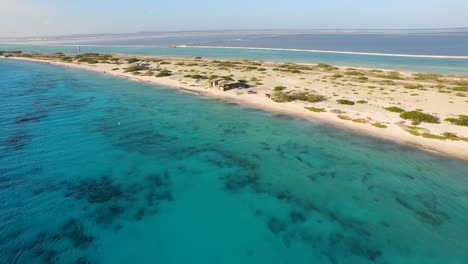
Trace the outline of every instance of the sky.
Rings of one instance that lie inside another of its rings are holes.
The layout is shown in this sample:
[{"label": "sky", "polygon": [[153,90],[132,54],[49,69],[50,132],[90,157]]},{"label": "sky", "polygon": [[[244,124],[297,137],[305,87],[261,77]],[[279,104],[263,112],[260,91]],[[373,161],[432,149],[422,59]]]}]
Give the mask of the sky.
[{"label": "sky", "polygon": [[232,0],[228,1],[218,0],[135,0],[129,1],[115,0],[0,0],[0,37],[38,36],[105,33],[129,33],[147,31],[155,32],[164,31],[262,29],[404,29],[468,27],[468,0],[296,0]]}]

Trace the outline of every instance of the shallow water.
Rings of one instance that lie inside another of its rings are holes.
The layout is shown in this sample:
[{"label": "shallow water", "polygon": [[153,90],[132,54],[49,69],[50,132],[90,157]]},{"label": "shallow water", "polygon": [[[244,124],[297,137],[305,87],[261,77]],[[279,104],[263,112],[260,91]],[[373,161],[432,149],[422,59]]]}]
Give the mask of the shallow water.
[{"label": "shallow water", "polygon": [[[90,52],[135,55],[168,56],[180,56],[193,57],[200,56],[205,58],[218,59],[249,59],[278,62],[322,63],[326,63],[338,65],[402,70],[406,70],[418,72],[427,72],[445,74],[459,74],[468,75],[468,59],[441,58],[425,57],[408,57],[390,56],[370,55],[314,52],[282,50],[253,50],[238,48],[231,49],[215,48],[203,48],[199,47],[175,48],[151,46],[120,46],[102,45],[94,46],[81,46],[80,53]],[[4,45],[0,44],[0,50],[21,50],[27,52],[52,53],[59,52],[70,54],[77,54],[77,46],[71,46],[29,45]]]},{"label": "shallow water", "polygon": [[463,264],[468,258],[468,163],[450,159],[294,118],[209,99],[177,91],[105,76],[97,73],[27,62],[0,60],[0,263],[332,263],[390,263]]},{"label": "shallow water", "polygon": [[451,56],[468,56],[468,33],[464,32],[458,32],[456,33],[422,34],[368,34],[362,33],[358,34],[346,33],[335,34],[331,33],[304,34],[288,35],[270,36],[251,38],[245,38],[237,40],[227,40],[225,39],[209,43],[204,43],[201,45],[220,46],[249,47],[276,48],[339,51],[394,54],[444,55]]}]

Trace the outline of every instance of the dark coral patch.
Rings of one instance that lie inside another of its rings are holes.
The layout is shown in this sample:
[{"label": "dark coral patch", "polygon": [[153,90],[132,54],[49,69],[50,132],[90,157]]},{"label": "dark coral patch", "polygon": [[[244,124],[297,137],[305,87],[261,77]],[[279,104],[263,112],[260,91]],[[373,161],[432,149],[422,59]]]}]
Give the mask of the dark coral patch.
[{"label": "dark coral patch", "polygon": [[98,178],[85,179],[81,181],[77,184],[69,184],[67,187],[66,197],[72,197],[79,200],[86,199],[90,203],[105,203],[113,200],[118,199],[122,196],[122,191],[120,187],[112,182],[111,178],[107,176],[103,176]]},{"label": "dark coral patch", "polygon": [[276,218],[272,217],[268,219],[267,224],[268,228],[273,234],[277,234],[286,230],[287,226],[284,222]]}]

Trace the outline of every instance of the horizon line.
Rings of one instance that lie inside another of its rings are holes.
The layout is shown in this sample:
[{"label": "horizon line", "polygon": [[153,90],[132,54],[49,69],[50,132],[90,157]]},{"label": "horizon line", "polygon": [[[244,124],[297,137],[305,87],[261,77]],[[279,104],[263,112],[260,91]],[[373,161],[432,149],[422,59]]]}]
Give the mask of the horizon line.
[{"label": "horizon line", "polygon": [[17,39],[40,38],[56,38],[79,37],[114,36],[124,36],[142,34],[159,34],[182,33],[193,33],[216,32],[245,32],[268,31],[304,31],[302,32],[311,31],[324,31],[335,32],[344,31],[384,31],[382,32],[389,31],[438,31],[463,30],[468,30],[468,25],[463,27],[452,27],[430,28],[369,28],[361,29],[357,28],[353,29],[354,28],[319,29],[321,28],[301,29],[273,29],[275,28],[267,29],[218,29],[196,30],[172,30],[146,31],[124,32],[120,33],[116,32],[87,33],[58,34],[44,35],[15,36],[9,37],[0,37],[0,39]]}]

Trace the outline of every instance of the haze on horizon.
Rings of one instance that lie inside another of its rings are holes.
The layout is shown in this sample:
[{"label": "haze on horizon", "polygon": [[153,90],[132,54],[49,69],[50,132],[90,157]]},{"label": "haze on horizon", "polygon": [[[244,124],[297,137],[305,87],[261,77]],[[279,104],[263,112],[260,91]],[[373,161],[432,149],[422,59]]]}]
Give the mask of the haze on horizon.
[{"label": "haze on horizon", "polygon": [[293,0],[271,4],[271,1],[263,0],[252,1],[240,0],[229,3],[211,0],[202,0],[195,2],[186,0],[174,1],[158,1],[142,0],[130,2],[121,0],[109,0],[93,1],[89,0],[75,1],[47,0],[0,0],[0,38],[17,37],[85,34],[172,31],[262,29],[410,29],[433,28],[460,28],[468,26],[468,17],[465,12],[468,8],[468,0],[415,0],[410,2],[401,0],[387,1],[357,0],[353,1],[333,0],[322,2],[303,0]]}]

